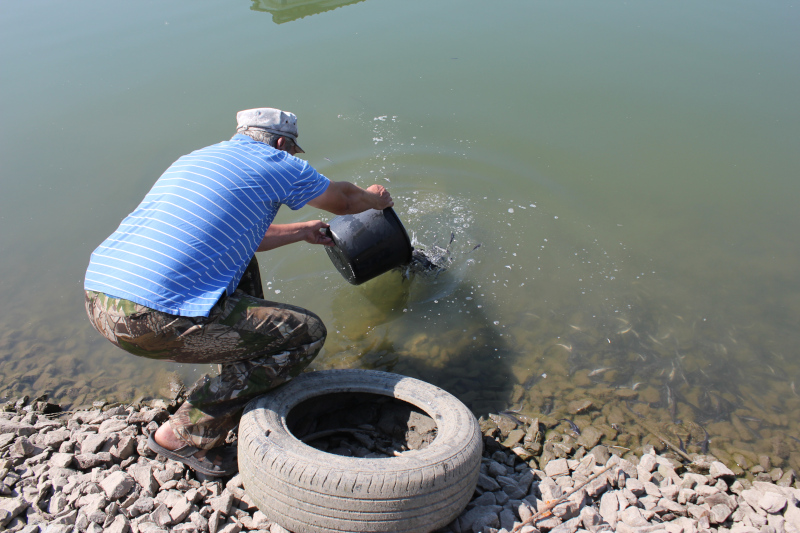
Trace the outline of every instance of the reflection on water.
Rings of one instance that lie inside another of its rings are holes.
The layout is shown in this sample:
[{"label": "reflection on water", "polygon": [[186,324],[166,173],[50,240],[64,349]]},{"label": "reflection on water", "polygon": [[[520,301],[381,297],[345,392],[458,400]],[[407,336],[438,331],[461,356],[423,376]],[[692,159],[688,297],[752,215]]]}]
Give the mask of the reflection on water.
[{"label": "reflection on water", "polygon": [[251,10],[271,13],[273,22],[277,24],[288,22],[341,7],[365,1],[366,0],[252,0]]}]

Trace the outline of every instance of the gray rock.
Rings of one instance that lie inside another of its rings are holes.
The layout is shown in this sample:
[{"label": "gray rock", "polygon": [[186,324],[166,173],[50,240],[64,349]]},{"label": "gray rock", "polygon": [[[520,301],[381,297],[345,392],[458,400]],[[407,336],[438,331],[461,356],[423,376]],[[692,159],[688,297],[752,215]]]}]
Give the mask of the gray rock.
[{"label": "gray rock", "polygon": [[498,482],[484,473],[479,474],[478,485],[482,490],[492,492],[499,490],[501,488]]},{"label": "gray rock", "polygon": [[0,526],[4,526],[21,513],[28,508],[28,503],[21,498],[0,498],[0,513],[5,510],[5,518],[0,518]]},{"label": "gray rock", "polygon": [[170,525],[172,521],[169,510],[165,504],[161,503],[156,508],[150,515],[152,521],[160,527],[164,527]]},{"label": "gray rock", "polygon": [[108,435],[102,434],[91,434],[84,439],[80,444],[80,449],[82,454],[94,454],[102,450],[103,447],[108,439]]},{"label": "gray rock", "polygon": [[641,458],[638,466],[639,466],[648,473],[652,473],[656,469],[657,465],[657,460],[655,455],[649,454],[644,454]]},{"label": "gray rock", "polygon": [[120,471],[116,471],[105,478],[100,484],[101,487],[104,491],[109,499],[116,500],[128,494],[134,485],[134,480],[127,473]]},{"label": "gray rock", "polygon": [[546,475],[551,478],[559,476],[568,475],[569,473],[569,467],[566,459],[562,458],[560,459],[555,459],[548,462],[544,470]]},{"label": "gray rock", "polygon": [[582,430],[580,435],[577,440],[577,446],[583,446],[587,449],[593,449],[599,442],[604,435],[602,431],[593,426],[588,426]]},{"label": "gray rock", "polygon": [[153,498],[146,496],[142,496],[137,499],[132,505],[129,509],[133,515],[139,515],[149,513],[155,508],[155,502]]},{"label": "gray rock", "polygon": [[641,510],[636,507],[629,507],[620,512],[618,518],[627,525],[634,527],[644,527],[649,524],[642,514]]},{"label": "gray rock", "polygon": [[217,533],[219,528],[220,523],[225,519],[221,519],[221,512],[214,510],[211,514],[208,519],[208,525],[209,533]]},{"label": "gray rock", "polygon": [[785,496],[772,492],[765,492],[758,500],[757,505],[768,513],[775,514],[781,512],[786,506],[788,502],[787,498]]},{"label": "gray rock", "polygon": [[717,504],[711,507],[709,517],[711,523],[716,524],[721,524],[725,522],[733,511],[726,505],[721,504]]},{"label": "gray rock", "polygon": [[722,463],[718,461],[713,461],[709,469],[709,475],[714,478],[726,477],[733,478],[735,477],[735,473]]},{"label": "gray rock", "polygon": [[226,490],[222,495],[216,498],[211,498],[206,501],[212,510],[220,513],[226,515],[226,516],[230,514],[233,501],[233,496]]},{"label": "gray rock", "polygon": [[596,464],[603,465],[607,463],[611,456],[609,451],[607,447],[602,445],[598,445],[591,449],[589,453],[590,455],[594,456]]},{"label": "gray rock", "polygon": [[[189,521],[195,526],[198,531],[207,531],[209,526],[209,521],[198,512],[192,512],[189,516]],[[260,512],[259,510],[254,516],[255,524],[257,528],[263,528],[265,524],[261,522],[257,516]],[[266,519],[262,512],[261,515]],[[268,521],[265,523],[268,524]]]},{"label": "gray rock", "polygon": [[44,528],[43,533],[72,533],[73,529],[73,526],[64,524],[55,524],[51,523]]},{"label": "gray rock", "polygon": [[482,507],[476,507],[462,514],[458,519],[461,530],[466,531],[474,530],[474,525],[479,524],[482,529],[484,526],[495,527],[500,524],[498,514],[503,509],[499,506],[484,506]]},{"label": "gray rock", "polygon": [[66,468],[70,466],[73,461],[74,455],[70,453],[54,453],[50,460],[51,465],[58,468]]},{"label": "gray rock", "polygon": [[239,533],[241,530],[241,526],[237,523],[233,522],[235,523],[225,525],[222,529],[219,530],[219,533]]},{"label": "gray rock", "polygon": [[0,419],[0,434],[14,434],[17,436],[29,436],[36,433],[36,429],[33,425],[25,423],[11,421],[11,420]]},{"label": "gray rock", "polygon": [[619,501],[616,492],[606,492],[601,498],[600,502],[599,513],[603,519],[612,529],[616,527],[617,519],[617,514],[619,510]]},{"label": "gray rock", "polygon": [[195,508],[189,501],[184,498],[183,497],[183,501],[179,502],[174,506],[170,512],[172,523],[179,523],[184,521]]},{"label": "gray rock", "polygon": [[508,509],[504,509],[500,512],[499,519],[499,527],[506,530],[510,531],[513,527],[516,520],[516,516],[512,510]]},{"label": "gray rock", "polygon": [[101,452],[94,454],[78,454],[73,457],[75,462],[81,470],[87,470],[100,465],[105,465],[111,463],[112,459],[110,453],[106,452]]},{"label": "gray rock", "polygon": [[503,475],[507,475],[507,467],[495,461],[489,461],[487,468],[488,474],[493,477],[497,477]]},{"label": "gray rock", "polygon": [[122,515],[117,515],[113,520],[110,525],[106,526],[103,530],[107,533],[129,533],[131,530],[130,525],[127,519]]},{"label": "gray rock", "polygon": [[471,500],[468,504],[468,508],[470,508],[478,506],[497,505],[495,493],[489,492],[485,492],[480,496]]},{"label": "gray rock", "polygon": [[643,495],[645,492],[645,488],[642,482],[635,478],[630,478],[626,480],[625,489],[628,490],[636,497]]}]

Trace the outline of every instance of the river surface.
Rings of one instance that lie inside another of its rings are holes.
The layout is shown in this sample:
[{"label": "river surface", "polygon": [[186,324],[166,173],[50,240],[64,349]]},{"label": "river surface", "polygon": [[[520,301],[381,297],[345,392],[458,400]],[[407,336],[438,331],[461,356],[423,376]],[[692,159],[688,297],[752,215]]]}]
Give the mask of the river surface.
[{"label": "river surface", "polygon": [[[268,297],[311,308],[327,322],[330,336],[313,368],[374,368],[417,376],[457,394],[478,416],[506,409],[619,429],[618,443],[633,449],[642,442],[625,437],[634,412],[695,452],[709,444],[713,452],[749,471],[758,463],[800,469],[800,218],[797,207],[800,196],[800,5],[792,2],[448,1],[244,0],[176,2],[6,1],[0,11],[0,302],[0,399],[45,393],[69,407],[99,399],[122,402],[168,394],[169,374],[176,371],[189,383],[208,369],[145,361],[118,350],[92,330],[83,312],[83,277],[90,253],[138,203],[162,171],[181,154],[232,136],[237,110],[265,105],[296,112],[306,159],[329,178],[386,185],[395,198],[397,211],[417,246],[444,255],[450,267],[437,277],[388,274],[359,287],[346,284],[322,249],[303,243],[259,256]],[[280,211],[278,223],[331,217],[306,207]]]}]

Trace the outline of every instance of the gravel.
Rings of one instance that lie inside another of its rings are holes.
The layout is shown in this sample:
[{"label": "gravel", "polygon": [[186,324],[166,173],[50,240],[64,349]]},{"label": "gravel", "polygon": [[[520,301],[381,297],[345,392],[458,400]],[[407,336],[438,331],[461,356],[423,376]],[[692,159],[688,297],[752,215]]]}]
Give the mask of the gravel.
[{"label": "gravel", "polygon": [[[440,533],[514,533],[599,531],[691,533],[696,531],[800,533],[800,488],[788,472],[774,472],[769,481],[737,478],[732,470],[712,456],[693,455],[690,463],[651,448],[639,457],[602,445],[602,436],[585,428],[579,439],[544,437],[547,428],[537,420],[515,428],[503,417],[481,419],[485,447],[480,476],[474,497],[462,514]],[[42,533],[106,531],[116,533],[178,531],[193,533],[287,532],[282,526],[270,522],[249,500],[238,475],[228,478],[207,478],[151,452],[145,444],[148,435],[177,406],[157,400],[146,406],[106,406],[70,413],[44,415],[11,402],[0,415],[0,531]],[[430,431],[422,417],[416,423],[420,432]]]}]

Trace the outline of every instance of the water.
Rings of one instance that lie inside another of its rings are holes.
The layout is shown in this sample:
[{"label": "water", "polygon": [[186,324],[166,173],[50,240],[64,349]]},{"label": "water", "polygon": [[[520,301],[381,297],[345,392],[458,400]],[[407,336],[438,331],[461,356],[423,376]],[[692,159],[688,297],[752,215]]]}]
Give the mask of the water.
[{"label": "water", "polygon": [[[82,281],[89,254],[137,204],[159,174],[179,155],[232,136],[237,110],[270,104],[297,113],[306,160],[331,178],[387,186],[401,218],[420,246],[447,248],[453,264],[444,274],[405,280],[396,272],[352,288],[334,270],[323,250],[302,244],[260,255],[265,286],[273,298],[313,309],[328,323],[330,336],[314,368],[355,367],[384,369],[420,377],[453,391],[479,415],[512,407],[620,429],[616,442],[634,448],[641,443],[630,422],[632,410],[697,451],[707,429],[713,451],[748,470],[765,454],[773,465],[800,469],[800,357],[798,353],[800,222],[797,217],[800,117],[795,97],[800,91],[798,7],[791,3],[620,2],[331,2],[262,0],[255,2],[134,3],[36,2],[7,5],[0,16],[0,172],[4,193],[0,199],[0,295],[6,310],[0,318],[0,397],[47,392],[68,406],[102,398],[116,402],[169,393],[167,373],[176,369],[189,382],[206,370],[139,360],[116,349],[90,328],[82,308]],[[279,223],[331,216],[308,209],[280,212]],[[595,416],[569,414],[569,402],[590,398]]]}]

